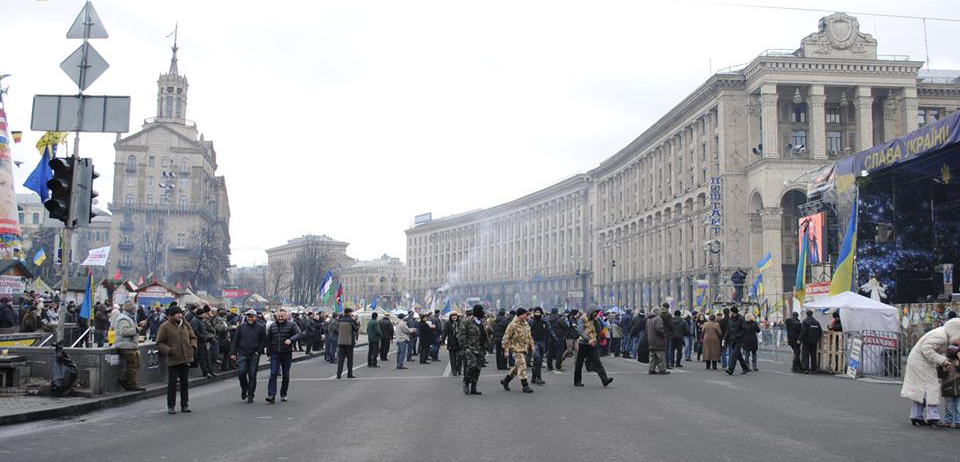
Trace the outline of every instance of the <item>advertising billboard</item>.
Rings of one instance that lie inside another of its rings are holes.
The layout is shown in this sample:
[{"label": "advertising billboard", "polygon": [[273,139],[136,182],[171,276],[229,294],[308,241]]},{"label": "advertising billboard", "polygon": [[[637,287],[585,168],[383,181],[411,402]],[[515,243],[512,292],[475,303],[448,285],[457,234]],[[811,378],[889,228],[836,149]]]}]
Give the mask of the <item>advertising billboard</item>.
[{"label": "advertising billboard", "polygon": [[808,260],[809,264],[817,264],[823,262],[826,254],[824,237],[826,221],[826,215],[823,211],[815,214],[799,218],[798,249],[802,249],[804,236],[805,234],[808,240],[808,247],[809,251]]}]

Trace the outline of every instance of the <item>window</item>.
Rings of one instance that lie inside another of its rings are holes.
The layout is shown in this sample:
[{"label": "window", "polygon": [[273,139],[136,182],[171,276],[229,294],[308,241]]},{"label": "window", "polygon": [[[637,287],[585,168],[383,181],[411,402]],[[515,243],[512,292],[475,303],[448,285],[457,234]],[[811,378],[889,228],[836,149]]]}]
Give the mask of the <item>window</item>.
[{"label": "window", "polygon": [[132,206],[134,203],[134,198],[133,194],[127,194],[125,197],[125,202],[127,206]]},{"label": "window", "polygon": [[190,184],[189,179],[182,178],[180,181],[180,185],[181,191],[185,191],[189,188]]},{"label": "window", "polygon": [[175,113],[177,118],[183,117],[182,116],[182,102],[179,98],[176,101],[176,109]]},{"label": "window", "polygon": [[827,134],[827,153],[839,153],[842,149],[842,145],[841,141],[842,137],[840,132],[833,131],[829,131]]},{"label": "window", "polygon": [[928,110],[927,111],[927,116],[932,120],[939,120],[939,111],[935,109],[930,109]]},{"label": "window", "polygon": [[793,130],[790,143],[796,148],[801,146],[805,146],[806,142],[806,132],[802,130]]},{"label": "window", "polygon": [[173,105],[173,97],[171,96],[167,96],[166,98],[165,111],[164,116],[167,117],[172,117]]},{"label": "window", "polygon": [[134,187],[135,185],[135,178],[131,176],[132,177],[128,177],[126,181],[126,186],[129,187]]},{"label": "window", "polygon": [[40,214],[38,213],[33,213],[32,216],[32,224],[39,224],[40,220]]},{"label": "window", "polygon": [[805,123],[806,107],[806,103],[802,103],[793,105],[793,109],[791,113],[791,121],[794,123]]},{"label": "window", "polygon": [[176,91],[177,94],[182,94],[182,88],[177,88]]},{"label": "window", "polygon": [[924,126],[926,123],[925,111],[923,109],[919,109],[917,115],[917,122],[920,127]]},{"label": "window", "polygon": [[186,246],[186,237],[184,233],[178,233],[176,239],[176,247],[179,248],[185,248]]},{"label": "window", "polygon": [[826,109],[826,113],[825,115],[827,124],[841,124],[841,112],[839,106],[828,106]]},{"label": "window", "polygon": [[170,86],[166,87],[166,92],[168,93],[172,93],[174,92],[174,88],[175,87]]},{"label": "window", "polygon": [[153,195],[151,194],[147,194],[146,197],[146,204],[149,205],[153,205]]},{"label": "window", "polygon": [[180,209],[182,210],[186,210],[187,208],[187,198],[183,196],[182,195],[179,199]]},{"label": "window", "polygon": [[189,160],[185,157],[181,159],[181,163],[180,170],[182,172],[188,172],[189,170]]},{"label": "window", "polygon": [[161,159],[161,167],[167,167],[169,160],[170,159],[166,156],[163,156]]},{"label": "window", "polygon": [[18,215],[19,224],[24,224],[24,218],[25,214],[22,212],[21,211]]},{"label": "window", "polygon": [[155,167],[155,157],[153,156],[149,156],[148,159],[148,166],[151,167]]}]

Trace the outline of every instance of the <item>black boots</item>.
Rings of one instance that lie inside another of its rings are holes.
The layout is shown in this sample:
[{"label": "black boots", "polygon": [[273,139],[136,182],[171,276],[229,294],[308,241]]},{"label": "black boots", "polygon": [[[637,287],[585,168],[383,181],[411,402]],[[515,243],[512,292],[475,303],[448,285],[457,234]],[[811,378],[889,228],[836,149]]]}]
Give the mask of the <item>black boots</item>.
[{"label": "black boots", "polygon": [[482,393],[477,390],[477,382],[474,380],[470,382],[470,389],[469,394],[472,395],[482,395]]},{"label": "black boots", "polygon": [[533,391],[529,386],[527,380],[521,380],[522,388],[522,392],[525,393],[533,393]]},{"label": "black boots", "polygon": [[463,391],[465,395],[469,395],[470,393],[470,383],[469,381],[465,379],[463,382]]},{"label": "black boots", "polygon": [[601,379],[603,387],[607,387],[610,383],[612,383],[614,379],[609,377],[604,377]]},{"label": "black boots", "polygon": [[509,374],[505,376],[505,378],[500,381],[500,383],[503,387],[505,391],[510,391],[509,384],[511,380],[515,377],[511,374]]}]

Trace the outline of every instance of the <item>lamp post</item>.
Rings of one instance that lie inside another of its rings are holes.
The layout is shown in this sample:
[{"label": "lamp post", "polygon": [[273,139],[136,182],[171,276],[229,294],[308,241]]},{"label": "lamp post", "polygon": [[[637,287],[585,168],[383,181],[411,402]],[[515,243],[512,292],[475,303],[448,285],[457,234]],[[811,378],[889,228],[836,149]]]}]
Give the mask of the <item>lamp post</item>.
[{"label": "lamp post", "polygon": [[[159,186],[163,191],[163,196],[167,206],[167,221],[164,227],[164,233],[169,235],[167,228],[172,211],[172,201],[176,187],[176,173],[172,171],[163,171]],[[163,277],[164,282],[168,283],[169,273],[168,261],[170,244],[168,239],[164,236]]]}]

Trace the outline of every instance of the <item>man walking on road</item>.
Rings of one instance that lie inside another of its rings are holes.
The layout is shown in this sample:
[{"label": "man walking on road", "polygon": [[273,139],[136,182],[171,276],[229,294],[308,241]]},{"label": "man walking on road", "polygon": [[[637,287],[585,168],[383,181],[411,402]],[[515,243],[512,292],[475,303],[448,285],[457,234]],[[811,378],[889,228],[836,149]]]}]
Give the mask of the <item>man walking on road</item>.
[{"label": "man walking on road", "polygon": [[806,313],[806,317],[801,324],[800,339],[802,343],[802,364],[805,374],[815,374],[819,371],[818,366],[817,354],[822,335],[822,327],[818,321],[813,317],[813,311],[809,309]]},{"label": "man walking on road", "polygon": [[603,386],[607,387],[614,379],[607,377],[605,370],[601,362],[597,345],[599,337],[598,332],[603,328],[598,320],[598,310],[593,310],[588,317],[581,318],[578,324],[578,331],[580,334],[580,343],[575,361],[574,378],[574,386],[579,387],[584,386],[582,382],[582,371],[585,361],[591,362],[591,370],[597,373]]},{"label": "man walking on road", "polygon": [[378,312],[373,312],[366,328],[368,344],[367,366],[371,368],[378,368],[377,362],[379,354],[381,337],[382,337],[381,330],[378,320]]},{"label": "man walking on road", "polygon": [[507,327],[509,323],[505,316],[504,312],[501,308],[496,315],[492,328],[495,351],[497,370],[507,370],[507,357],[502,348],[502,340]]},{"label": "man walking on road", "polygon": [[527,377],[526,355],[530,352],[534,345],[528,322],[528,315],[526,310],[522,308],[518,308],[514,319],[507,328],[504,334],[502,342],[504,356],[505,354],[513,353],[515,363],[512,369],[500,383],[506,391],[510,391],[509,386],[509,382],[515,377],[519,375],[521,381],[523,393],[533,393],[533,390],[529,387]]},{"label": "man walking on road", "polygon": [[331,315],[326,327],[325,356],[326,361],[330,363],[337,363],[338,335],[339,324],[338,320]]},{"label": "man walking on road", "polygon": [[198,340],[189,323],[184,321],[182,309],[174,304],[167,310],[167,320],[158,331],[156,345],[160,353],[165,355],[168,369],[167,403],[168,407],[168,414],[175,414],[176,396],[178,381],[180,388],[181,412],[189,413],[189,370],[198,344]]},{"label": "man walking on road", "polygon": [[738,307],[735,306],[730,309],[730,315],[724,339],[724,342],[729,346],[732,355],[728,361],[727,374],[732,376],[738,362],[741,366],[742,370],[741,374],[746,374],[750,371],[748,365],[742,354],[742,347],[747,328],[744,318],[740,316]]},{"label": "man walking on road", "polygon": [[245,312],[244,321],[236,329],[231,346],[231,359],[238,364],[238,376],[242,393],[242,399],[249,403],[253,403],[257,384],[257,374],[261,352],[266,344],[267,335],[264,326],[257,321],[257,312],[251,309]]},{"label": "man walking on road", "polygon": [[266,401],[271,404],[275,403],[277,377],[280,372],[283,376],[280,391],[280,398],[282,402],[286,402],[289,385],[293,351],[295,343],[301,338],[302,334],[298,325],[289,319],[289,312],[284,308],[280,308],[277,312],[277,320],[270,327],[267,333],[267,350],[271,363],[271,372],[268,384],[268,394]]},{"label": "man walking on road", "polygon": [[669,374],[670,372],[666,370],[666,356],[667,340],[662,316],[659,308],[655,306],[647,317],[645,326],[648,345],[649,357],[649,374]]},{"label": "man walking on road", "polygon": [[198,341],[198,346],[196,354],[198,364],[204,377],[214,377],[216,376],[211,367],[209,356],[209,341],[215,336],[207,328],[208,323],[205,321],[210,311],[209,307],[204,307],[196,310],[196,314],[190,323],[192,329]]},{"label": "man walking on road", "polygon": [[430,364],[430,358],[435,334],[437,336],[436,329],[430,319],[431,315],[429,312],[421,314],[418,330],[419,344],[419,360],[420,364]]},{"label": "man walking on road", "polygon": [[397,353],[396,369],[408,369],[404,365],[404,361],[407,359],[408,351],[412,329],[407,324],[405,320],[405,315],[401,313],[398,316],[398,320],[394,329],[396,335]]},{"label": "man walking on road", "polygon": [[542,379],[543,358],[547,353],[548,343],[551,329],[549,324],[543,317],[543,312],[541,307],[536,307],[533,311],[533,318],[530,322],[530,329],[532,338],[534,343],[533,358],[533,374],[532,383],[539,385],[544,385],[545,383]]},{"label": "man walking on road", "polygon": [[343,369],[344,361],[347,361],[348,373],[348,378],[356,378],[353,374],[353,353],[360,327],[358,321],[352,317],[352,308],[345,308],[343,314],[337,319],[338,327],[337,346],[338,344],[337,373],[337,379],[341,379]]},{"label": "man walking on road", "polygon": [[471,395],[482,395],[477,389],[477,383],[486,353],[486,333],[483,321],[485,316],[482,305],[473,306],[472,317],[467,317],[459,323],[458,338],[462,349],[463,361],[463,393]]},{"label": "man walking on road", "polygon": [[139,333],[137,325],[134,320],[136,305],[130,300],[126,300],[122,306],[122,310],[115,320],[112,327],[116,335],[116,347],[124,359],[125,365],[125,377],[118,380],[126,391],[146,391],[138,385],[137,373],[141,363],[138,342]]},{"label": "man walking on road", "polygon": [[793,352],[792,372],[797,373],[803,372],[803,366],[801,360],[800,332],[802,327],[798,312],[793,312],[790,317],[784,322],[787,334],[787,341]]},{"label": "man walking on road", "polygon": [[389,350],[395,334],[395,330],[390,318],[390,313],[385,313],[379,323],[381,330],[381,340],[379,350],[381,361],[387,361]]}]

